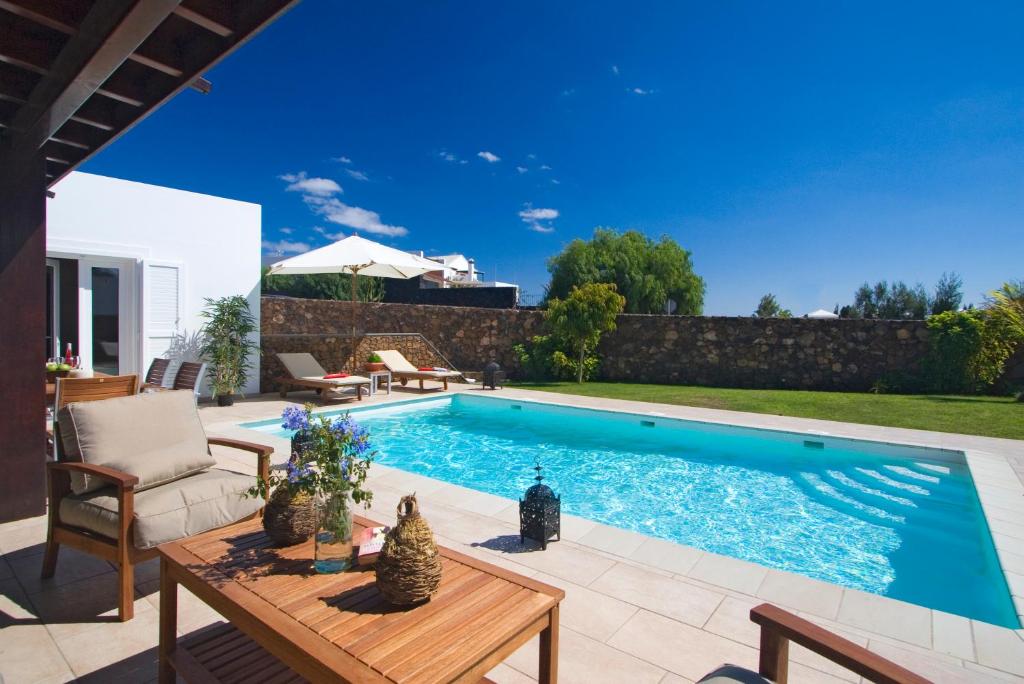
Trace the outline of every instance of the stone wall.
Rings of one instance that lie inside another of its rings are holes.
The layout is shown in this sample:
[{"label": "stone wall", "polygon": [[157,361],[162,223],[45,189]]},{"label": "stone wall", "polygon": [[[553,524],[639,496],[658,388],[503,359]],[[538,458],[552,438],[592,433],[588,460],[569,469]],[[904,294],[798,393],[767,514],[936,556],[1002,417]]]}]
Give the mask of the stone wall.
[{"label": "stone wall", "polygon": [[516,287],[434,287],[424,288],[420,286],[420,277],[406,280],[396,279],[384,279],[384,289],[383,302],[439,306],[453,306],[487,308],[501,308],[510,309],[516,307],[518,291]]},{"label": "stone wall", "polygon": [[[914,371],[928,350],[927,330],[923,321],[774,319],[621,315],[616,332],[606,335],[601,343],[601,378],[611,380],[736,387],[866,390],[887,373]],[[466,371],[478,371],[492,359],[514,373],[518,364],[511,347],[543,331],[543,313],[536,311],[373,303],[357,305],[358,360],[360,364],[372,349],[397,348],[414,364],[450,366]],[[273,351],[311,351],[328,370],[339,370],[350,356],[353,304],[346,302],[265,297],[262,301],[263,391],[273,389],[269,381],[279,370]]]}]

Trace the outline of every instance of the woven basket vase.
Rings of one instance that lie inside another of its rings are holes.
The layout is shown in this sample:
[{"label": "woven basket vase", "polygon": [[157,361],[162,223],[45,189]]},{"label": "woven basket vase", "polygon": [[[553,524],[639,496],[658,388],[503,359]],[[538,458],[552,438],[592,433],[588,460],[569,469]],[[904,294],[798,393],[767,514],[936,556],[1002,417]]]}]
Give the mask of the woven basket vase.
[{"label": "woven basket vase", "polygon": [[304,542],[313,536],[316,528],[316,510],[314,497],[304,492],[291,493],[286,486],[278,486],[271,495],[264,509],[263,526],[268,536],[276,546],[291,546]]},{"label": "woven basket vase", "polygon": [[442,572],[439,554],[429,526],[419,513],[415,495],[409,495],[402,498],[398,506],[398,522],[388,533],[376,563],[376,584],[383,596],[394,605],[411,605],[427,601],[438,589]]}]

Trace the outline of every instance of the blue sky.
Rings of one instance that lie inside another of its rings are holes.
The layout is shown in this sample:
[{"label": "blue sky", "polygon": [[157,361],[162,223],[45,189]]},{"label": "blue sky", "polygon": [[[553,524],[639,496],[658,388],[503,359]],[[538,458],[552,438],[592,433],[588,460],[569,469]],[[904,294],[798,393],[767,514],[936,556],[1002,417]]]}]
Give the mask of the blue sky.
[{"label": "blue sky", "polygon": [[1011,277],[1024,279],[1024,56],[1020,33],[1024,3],[704,2],[337,2],[306,0],[207,75],[215,87],[210,96],[186,91],[82,168],[87,171],[261,203],[265,241],[273,250],[325,245],[329,236],[354,232],[404,249],[472,255],[488,277],[518,281],[528,293],[540,293],[547,280],[546,259],[574,237],[588,237],[596,225],[670,235],[692,252],[696,271],[707,280],[706,314],[749,314],[768,290],[798,314],[848,301],[863,280],[902,279],[931,287],[945,270],[961,273],[969,302]]}]

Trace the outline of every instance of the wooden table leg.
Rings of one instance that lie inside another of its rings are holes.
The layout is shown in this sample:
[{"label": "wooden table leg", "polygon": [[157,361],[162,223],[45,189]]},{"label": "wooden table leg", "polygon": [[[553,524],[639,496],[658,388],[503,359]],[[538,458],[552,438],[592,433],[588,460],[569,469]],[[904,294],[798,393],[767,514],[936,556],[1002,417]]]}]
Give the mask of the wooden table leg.
[{"label": "wooden table leg", "polygon": [[539,684],[556,684],[558,677],[558,650],[559,628],[559,608],[556,604],[549,612],[549,626],[540,633],[538,680]]},{"label": "wooden table leg", "polygon": [[174,670],[170,662],[170,657],[176,648],[177,636],[176,632],[177,614],[177,583],[170,576],[166,559],[161,558],[160,585],[159,642],[159,684],[174,684],[176,678]]}]

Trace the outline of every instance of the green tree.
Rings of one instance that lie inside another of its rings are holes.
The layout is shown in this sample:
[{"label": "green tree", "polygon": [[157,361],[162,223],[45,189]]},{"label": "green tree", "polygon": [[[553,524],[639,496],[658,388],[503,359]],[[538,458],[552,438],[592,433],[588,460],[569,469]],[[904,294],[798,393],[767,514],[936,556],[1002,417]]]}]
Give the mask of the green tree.
[{"label": "green tree", "polygon": [[690,253],[666,235],[657,242],[637,231],[618,232],[612,229],[598,228],[590,241],[579,239],[573,241],[559,254],[549,259],[547,267],[552,277],[547,289],[547,300],[567,297],[574,287],[595,283],[614,284],[626,301],[625,311],[631,313],[664,313],[669,300],[675,303],[675,313],[682,315],[698,315],[702,312],[705,287],[704,280],[694,273]]},{"label": "green tree", "polygon": [[772,292],[762,296],[754,313],[754,317],[763,318],[792,318],[792,313],[790,310],[781,308]]},{"label": "green tree", "polygon": [[923,320],[931,307],[927,293],[920,283],[912,287],[899,280],[891,284],[883,280],[872,286],[865,282],[856,291],[853,304],[848,313],[850,318],[889,319],[910,319]]},{"label": "green tree", "polygon": [[[280,294],[300,298],[351,301],[351,275],[338,273],[290,275],[268,275],[268,268],[262,270],[261,289],[263,294]],[[383,300],[383,283],[381,278],[358,276],[358,300],[366,302],[374,302]]]},{"label": "green tree", "polygon": [[935,288],[935,293],[930,303],[930,313],[934,315],[949,311],[956,311],[960,309],[963,300],[962,285],[962,280],[957,273],[943,273]]},{"label": "green tree", "polygon": [[546,320],[556,337],[566,342],[576,354],[578,362],[577,382],[582,383],[584,367],[587,351],[596,349],[603,333],[613,331],[616,326],[616,317],[623,312],[626,303],[613,284],[590,283],[572,289],[566,299],[551,299],[545,314]]}]

